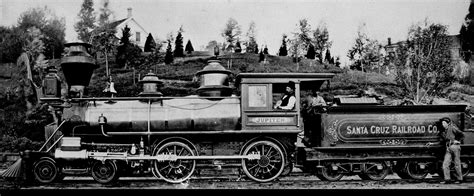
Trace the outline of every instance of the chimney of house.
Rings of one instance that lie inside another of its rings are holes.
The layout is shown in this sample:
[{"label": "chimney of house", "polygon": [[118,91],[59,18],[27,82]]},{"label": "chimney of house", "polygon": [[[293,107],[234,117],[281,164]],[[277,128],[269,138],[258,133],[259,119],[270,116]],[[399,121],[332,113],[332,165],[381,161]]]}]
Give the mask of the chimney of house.
[{"label": "chimney of house", "polygon": [[132,16],[132,8],[129,8],[127,9],[128,13],[127,18],[131,18]]},{"label": "chimney of house", "polygon": [[392,38],[388,37],[388,44],[386,45],[391,45],[391,39]]}]

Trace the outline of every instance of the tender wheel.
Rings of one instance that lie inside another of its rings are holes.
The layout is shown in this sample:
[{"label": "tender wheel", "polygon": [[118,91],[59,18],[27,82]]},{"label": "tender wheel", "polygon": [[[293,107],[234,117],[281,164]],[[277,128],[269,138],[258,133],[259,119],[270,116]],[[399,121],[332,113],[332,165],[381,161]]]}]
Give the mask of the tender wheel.
[{"label": "tender wheel", "polygon": [[[195,160],[181,160],[179,159],[175,161],[153,161],[153,172],[155,176],[163,179],[168,182],[173,183],[179,183],[184,181],[190,178],[195,170],[196,162]],[[187,145],[181,142],[170,142],[163,145],[158,148],[158,146],[154,149],[153,155],[166,154],[171,154],[179,156],[195,156],[194,151]]]},{"label": "tender wheel", "polygon": [[98,182],[104,184],[110,183],[116,181],[118,178],[117,165],[112,161],[108,160],[104,162],[100,161],[96,161],[93,165],[91,171],[93,179]]},{"label": "tender wheel", "polygon": [[411,177],[407,174],[406,167],[406,162],[398,162],[394,165],[396,166],[393,168],[395,173],[402,179],[411,179]]},{"label": "tender wheel", "polygon": [[268,141],[256,141],[247,146],[243,152],[243,155],[246,155],[256,153],[260,154],[260,159],[254,160],[242,159],[242,166],[245,173],[249,178],[258,182],[267,182],[275,179],[280,176],[283,171],[285,167],[285,157],[283,152],[279,146],[272,142]]},{"label": "tender wheel", "polygon": [[338,166],[332,163],[326,163],[322,169],[318,172],[317,177],[324,181],[337,181],[341,179],[344,175],[341,171],[340,169],[335,170],[334,171],[333,166],[338,167]]},{"label": "tender wheel", "polygon": [[50,158],[43,158],[39,160],[34,164],[34,176],[36,181],[42,183],[50,183],[54,181],[57,177],[59,172],[58,173],[58,169],[54,160]]},{"label": "tender wheel", "polygon": [[428,174],[429,173],[427,168],[423,169],[421,169],[417,162],[413,161],[411,161],[406,164],[406,171],[407,175],[412,179],[419,180],[425,179]]},{"label": "tender wheel", "polygon": [[[365,178],[371,180],[381,180],[385,178],[388,174],[389,172],[389,168],[387,163],[386,162],[382,162],[380,163],[366,163],[365,166],[365,171],[363,174],[359,174]],[[379,167],[380,165],[381,167],[381,168]]]}]

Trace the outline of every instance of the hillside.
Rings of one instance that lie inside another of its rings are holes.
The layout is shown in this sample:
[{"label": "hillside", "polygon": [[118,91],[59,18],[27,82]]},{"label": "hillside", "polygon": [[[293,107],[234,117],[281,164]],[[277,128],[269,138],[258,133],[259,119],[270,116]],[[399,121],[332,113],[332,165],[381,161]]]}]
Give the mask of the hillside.
[{"label": "hillside", "polygon": [[[336,75],[331,81],[331,88],[328,93],[332,96],[343,95],[357,95],[364,91],[379,95],[384,98],[384,104],[398,105],[403,98],[404,92],[395,82],[395,77],[376,73],[368,73],[340,68],[329,64],[321,64],[316,60],[303,59],[299,64],[299,69],[297,70],[295,62],[289,57],[284,57],[267,55],[265,62],[258,62],[259,58],[258,54],[234,53],[221,55],[217,58],[221,60],[221,64],[232,72],[231,79],[231,84],[236,75],[242,72],[257,73],[286,72],[297,72],[310,73],[325,72],[336,73]],[[202,69],[212,57],[208,52],[194,52],[193,54],[182,58],[175,58],[174,62],[168,65],[163,63],[163,58],[164,54],[146,55],[139,66],[127,69],[121,68],[116,65],[113,58],[109,61],[109,65],[115,86],[118,93],[117,96],[135,96],[142,90],[138,84],[138,80],[146,74],[151,71],[157,74],[160,79],[165,82],[160,91],[167,96],[182,96],[195,94],[195,90],[199,87],[199,83],[193,79],[196,73]],[[474,105],[474,87],[455,83],[452,86],[444,90],[445,97],[435,98],[436,103],[465,103],[469,105]],[[105,63],[103,59],[99,60],[100,67],[94,73],[89,89],[89,95],[94,97],[103,96],[102,91],[106,87],[105,67]]]}]

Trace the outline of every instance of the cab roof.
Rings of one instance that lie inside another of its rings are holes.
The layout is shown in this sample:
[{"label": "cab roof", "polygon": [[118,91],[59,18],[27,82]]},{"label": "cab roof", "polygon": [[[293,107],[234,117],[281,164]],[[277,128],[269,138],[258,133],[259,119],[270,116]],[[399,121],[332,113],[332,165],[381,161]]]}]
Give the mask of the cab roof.
[{"label": "cab roof", "polygon": [[300,84],[301,89],[311,89],[318,88],[326,81],[328,81],[333,78],[336,74],[332,73],[241,73],[236,76],[236,87],[242,83],[286,83],[292,81]]}]

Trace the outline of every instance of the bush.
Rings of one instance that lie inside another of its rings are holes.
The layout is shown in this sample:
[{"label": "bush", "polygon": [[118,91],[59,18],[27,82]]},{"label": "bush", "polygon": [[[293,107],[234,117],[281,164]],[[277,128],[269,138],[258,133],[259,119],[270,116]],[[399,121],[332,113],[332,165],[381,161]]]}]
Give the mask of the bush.
[{"label": "bush", "polygon": [[33,141],[25,137],[20,137],[18,138],[13,136],[3,135],[0,139],[0,151],[3,152],[18,152],[28,150],[39,150],[40,148],[43,144],[43,142],[41,142]]}]

